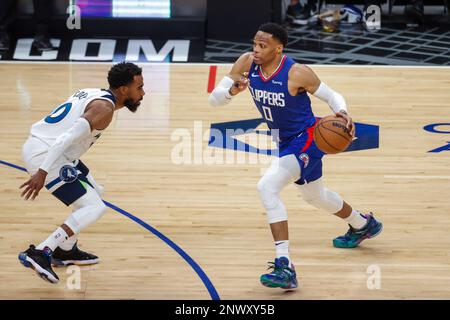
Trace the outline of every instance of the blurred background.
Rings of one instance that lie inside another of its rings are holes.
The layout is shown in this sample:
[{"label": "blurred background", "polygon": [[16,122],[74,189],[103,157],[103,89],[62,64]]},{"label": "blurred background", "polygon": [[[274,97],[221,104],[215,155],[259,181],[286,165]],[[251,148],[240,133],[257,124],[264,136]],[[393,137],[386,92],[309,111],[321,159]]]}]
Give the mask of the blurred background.
[{"label": "blurred background", "polygon": [[290,34],[289,53],[305,63],[335,64],[339,63],[362,64],[427,64],[450,65],[450,5],[448,0],[371,0],[349,1],[289,0],[71,0],[1,0],[0,5],[0,60],[47,60],[72,61],[81,56],[83,61],[114,61],[132,57],[126,53],[130,49],[130,40],[143,40],[131,44],[138,47],[137,61],[194,62],[232,62],[242,53],[250,49],[250,40],[261,23],[272,21],[285,25]]}]

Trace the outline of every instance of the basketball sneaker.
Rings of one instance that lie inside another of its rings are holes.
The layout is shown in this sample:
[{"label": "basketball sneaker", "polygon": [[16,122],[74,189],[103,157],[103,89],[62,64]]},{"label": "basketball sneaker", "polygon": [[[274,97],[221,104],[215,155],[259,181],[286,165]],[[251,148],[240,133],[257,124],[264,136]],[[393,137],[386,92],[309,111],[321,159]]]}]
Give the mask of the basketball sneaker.
[{"label": "basketball sneaker", "polygon": [[276,258],[274,262],[269,262],[269,268],[274,270],[270,273],[261,275],[260,280],[261,284],[267,287],[274,288],[279,287],[283,289],[292,289],[297,288],[298,284],[294,265],[292,264],[288,267],[289,261],[286,257],[279,257],[281,258]]},{"label": "basketball sneaker", "polygon": [[333,243],[334,247],[339,248],[353,248],[358,246],[363,240],[372,238],[376,236],[381,233],[383,227],[382,223],[378,221],[373,217],[373,213],[365,215],[367,221],[366,226],[360,229],[355,229],[349,225],[349,229],[345,235],[334,238]]},{"label": "basketball sneaker", "polygon": [[62,250],[60,247],[56,248],[52,256],[52,265],[56,266],[79,265],[84,265],[95,264],[99,262],[99,258],[92,254],[85,252],[81,250],[77,247],[77,243],[76,242],[72,249],[68,251]]},{"label": "basketball sneaker", "polygon": [[290,21],[294,20],[296,16],[299,16],[302,12],[302,7],[300,1],[297,4],[293,5],[289,5],[286,14],[286,18],[289,22]]},{"label": "basketball sneaker", "polygon": [[302,12],[294,17],[290,22],[294,25],[299,25],[303,26],[308,24],[309,23],[317,23],[319,11],[316,5],[310,1],[308,1],[308,3],[302,8]]},{"label": "basketball sneaker", "polygon": [[50,248],[46,247],[42,250],[37,250],[34,245],[30,245],[29,249],[19,254],[18,259],[25,267],[33,269],[41,278],[51,283],[58,283],[59,279],[55,272],[52,269],[51,264],[51,260],[52,252]]}]

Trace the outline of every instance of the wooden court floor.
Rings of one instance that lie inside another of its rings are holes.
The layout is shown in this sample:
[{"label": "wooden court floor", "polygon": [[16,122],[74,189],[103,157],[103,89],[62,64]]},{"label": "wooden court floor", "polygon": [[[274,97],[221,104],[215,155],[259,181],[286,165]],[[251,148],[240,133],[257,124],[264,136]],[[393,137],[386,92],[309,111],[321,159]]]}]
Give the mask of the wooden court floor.
[{"label": "wooden court floor", "polygon": [[[361,211],[372,211],[384,222],[384,231],[378,238],[364,242],[360,248],[349,250],[333,248],[331,239],[347,231],[345,222],[305,204],[294,185],[284,189],[282,196],[289,213],[291,253],[299,275],[300,288],[292,292],[265,288],[259,284],[259,277],[274,256],[273,242],[257,192],[256,185],[267,158],[256,164],[176,164],[173,160],[174,147],[179,143],[176,133],[182,131],[194,136],[194,124],[201,124],[205,137],[198,152],[211,152],[207,138],[211,123],[259,118],[248,93],[237,96],[230,105],[219,108],[210,107],[207,102],[208,65],[143,65],[146,95],[138,112],[134,115],[122,109],[101,138],[82,159],[90,168],[97,181],[106,187],[104,199],[132,215],[135,221],[112,209],[98,222],[84,231],[79,238],[79,246],[100,256],[101,264],[80,268],[80,289],[68,286],[72,276],[64,267],[56,270],[61,280],[57,285],[48,284],[20,265],[16,255],[31,243],[40,243],[71,211],[45,191],[33,203],[21,200],[18,187],[28,177],[23,171],[0,163],[0,299],[211,299],[215,292],[222,299],[450,299],[450,150],[432,154],[428,151],[447,144],[450,135],[426,132],[422,127],[434,123],[450,123],[450,68],[334,67],[313,67],[322,80],[343,94],[355,121],[380,126],[380,148],[324,157],[324,179],[328,186]],[[22,167],[21,147],[28,135],[30,125],[47,114],[79,88],[106,87],[107,64],[0,64],[0,160]],[[149,230],[137,223],[137,219],[158,230],[192,258],[194,268],[175,250]],[[315,115],[322,116],[331,113],[325,104],[312,97]],[[242,151],[215,149],[218,155],[236,155]],[[230,66],[219,66],[217,79],[221,79]],[[450,131],[449,125],[440,129]]]}]

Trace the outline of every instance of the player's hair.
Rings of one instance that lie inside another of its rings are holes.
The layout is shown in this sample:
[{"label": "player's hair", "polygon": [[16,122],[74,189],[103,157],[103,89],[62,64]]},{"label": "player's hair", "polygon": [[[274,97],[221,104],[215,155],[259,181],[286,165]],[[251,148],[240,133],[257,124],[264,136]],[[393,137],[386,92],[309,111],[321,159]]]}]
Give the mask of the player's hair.
[{"label": "player's hair", "polygon": [[286,47],[288,40],[288,34],[285,28],[275,23],[264,23],[259,27],[258,31],[261,31],[272,34],[272,36],[276,39],[285,47]]},{"label": "player's hair", "polygon": [[110,88],[116,89],[121,86],[125,86],[129,84],[133,81],[134,76],[142,74],[142,69],[136,65],[130,62],[121,62],[112,66],[108,73],[108,81]]}]

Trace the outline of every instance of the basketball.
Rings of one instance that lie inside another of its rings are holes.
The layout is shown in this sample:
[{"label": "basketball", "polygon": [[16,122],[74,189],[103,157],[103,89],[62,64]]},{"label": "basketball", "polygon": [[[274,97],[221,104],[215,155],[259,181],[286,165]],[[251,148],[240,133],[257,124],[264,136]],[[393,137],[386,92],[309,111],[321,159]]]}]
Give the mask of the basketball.
[{"label": "basketball", "polygon": [[338,117],[331,115],[321,119],[316,126],[314,130],[314,140],[318,148],[325,153],[330,154],[336,154],[345,151],[348,147],[352,141],[352,137],[349,131],[346,126],[346,120],[340,117]]}]

